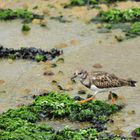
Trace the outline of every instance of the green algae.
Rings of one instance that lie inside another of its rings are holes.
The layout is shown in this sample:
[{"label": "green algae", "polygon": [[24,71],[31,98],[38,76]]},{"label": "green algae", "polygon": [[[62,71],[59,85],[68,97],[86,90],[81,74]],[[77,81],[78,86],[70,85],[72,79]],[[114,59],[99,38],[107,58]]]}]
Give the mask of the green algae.
[{"label": "green algae", "polygon": [[133,131],[132,132],[132,136],[136,138],[140,138],[140,127],[138,127]]},{"label": "green algae", "polygon": [[98,15],[94,18],[90,20],[93,22],[101,22],[103,24],[101,29],[99,29],[98,33],[103,33],[110,32],[112,30],[116,29],[120,29],[125,33],[125,37],[117,36],[115,36],[116,40],[120,42],[124,40],[136,37],[140,35],[140,8],[129,8],[131,9],[123,10],[115,9],[111,9],[107,11],[100,11]]},{"label": "green algae", "polygon": [[94,5],[103,3],[107,4],[114,3],[120,1],[127,1],[125,0],[70,0],[70,2],[67,6],[66,4],[66,7],[75,6],[81,6],[90,5]]},{"label": "green algae", "polygon": [[29,21],[31,21],[33,19],[41,19],[44,17],[42,15],[38,15],[33,13],[30,11],[23,9],[18,9],[14,11],[10,9],[1,9],[0,12],[0,19],[3,20],[7,20],[19,18],[22,19]]},{"label": "green algae", "polygon": [[125,30],[124,31],[126,34],[127,38],[133,38],[139,36],[140,36],[140,22],[133,22],[135,23],[131,24],[131,26]]},{"label": "green algae", "polygon": [[[83,104],[80,104],[66,94],[64,93],[62,94],[54,92],[50,92],[36,97],[33,98],[35,98],[32,104],[28,106],[23,106],[19,108],[15,109],[11,109],[4,113],[0,114],[0,139],[5,140],[31,140],[29,139],[36,140],[62,140],[60,139],[69,140],[76,140],[97,139],[97,137],[101,137],[100,134],[104,129],[103,125],[107,122],[108,116],[120,110],[123,107],[121,107],[117,105],[111,105],[101,101],[91,101],[87,103]],[[61,131],[57,131],[57,132],[52,128],[49,127],[45,125],[38,125],[36,122],[46,118],[67,118],[72,121],[87,121],[91,123],[92,127],[81,129],[73,130],[69,129],[65,129]],[[119,138],[116,136],[110,135],[108,136],[115,140],[114,138]]]},{"label": "green algae", "polygon": [[97,20],[103,22],[115,23],[124,22],[131,22],[140,21],[140,8],[129,8],[131,9],[124,10],[114,9],[110,9],[107,11],[100,11],[98,15],[97,15],[95,19],[92,20]]},{"label": "green algae", "polygon": [[4,20],[4,21],[16,19],[22,19],[24,23],[25,21],[26,23],[30,22],[34,19],[43,19],[44,17],[44,16],[33,13],[31,11],[24,9],[18,9],[14,10],[10,9],[0,9],[0,20]]},{"label": "green algae", "polygon": [[31,29],[27,24],[23,24],[22,29],[20,29],[24,32],[27,32],[31,30]]},{"label": "green algae", "polygon": [[37,62],[42,61],[44,60],[44,56],[42,55],[37,54],[35,57],[35,59]]}]

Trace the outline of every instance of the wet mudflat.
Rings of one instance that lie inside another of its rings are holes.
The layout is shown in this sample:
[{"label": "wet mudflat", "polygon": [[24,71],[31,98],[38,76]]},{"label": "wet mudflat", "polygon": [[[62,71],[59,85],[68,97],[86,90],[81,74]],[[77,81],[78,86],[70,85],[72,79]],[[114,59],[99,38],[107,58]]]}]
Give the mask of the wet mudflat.
[{"label": "wet mudflat", "polygon": [[[58,57],[50,63],[55,63],[58,65],[54,68],[48,68],[48,62],[45,63],[43,62],[38,63],[30,61],[20,60],[10,61],[12,60],[0,60],[0,111],[2,112],[7,110],[10,108],[14,108],[21,104],[28,104],[32,102],[32,96],[36,94],[37,95],[45,91],[56,90],[60,90],[51,82],[54,80],[58,81],[60,85],[68,89],[72,86],[73,90],[67,92],[72,96],[77,95],[78,90],[84,88],[79,84],[71,85],[70,78],[75,70],[80,68],[85,69],[88,71],[95,70],[103,70],[108,72],[113,73],[120,77],[132,78],[140,82],[140,72],[139,74],[140,64],[139,62],[140,58],[140,39],[139,37],[121,42],[122,43],[117,42],[114,36],[117,35],[124,34],[119,30],[115,30],[110,33],[99,34],[96,27],[94,23],[87,24],[82,21],[78,21],[74,19],[68,23],[61,23],[57,21],[48,19],[48,28],[42,28],[38,25],[34,25],[30,24],[32,30],[25,36],[21,31],[22,25],[20,21],[2,22],[0,24],[0,42],[4,47],[17,49],[23,46],[30,47],[34,47],[43,49],[48,50],[54,47],[58,48],[63,49],[64,53],[60,58],[64,58],[65,62],[63,63],[57,63]],[[119,113],[111,117],[114,119],[114,124],[110,125],[109,130],[117,134],[119,133],[128,136],[133,129],[139,126],[140,122],[139,118],[140,114],[139,105],[140,107],[140,86],[138,82],[136,88],[129,88],[125,87],[115,91],[119,95],[125,96],[126,100],[126,107]],[[98,99],[107,100],[107,94],[96,95]],[[44,71],[45,72],[49,70],[55,74],[52,76],[44,75]],[[98,63],[102,65],[102,68],[98,69],[92,66]],[[93,93],[86,88],[87,94],[81,96],[86,97],[88,93]],[[61,70],[63,73],[59,74]]]}]

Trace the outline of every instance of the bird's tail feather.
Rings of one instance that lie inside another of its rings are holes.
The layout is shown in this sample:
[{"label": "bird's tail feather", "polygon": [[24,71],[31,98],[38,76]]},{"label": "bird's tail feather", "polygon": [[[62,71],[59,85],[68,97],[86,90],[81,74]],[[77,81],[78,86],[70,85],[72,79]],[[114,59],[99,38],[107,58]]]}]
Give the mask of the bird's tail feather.
[{"label": "bird's tail feather", "polygon": [[137,82],[137,81],[132,80],[128,80],[128,85],[132,87],[135,87]]}]

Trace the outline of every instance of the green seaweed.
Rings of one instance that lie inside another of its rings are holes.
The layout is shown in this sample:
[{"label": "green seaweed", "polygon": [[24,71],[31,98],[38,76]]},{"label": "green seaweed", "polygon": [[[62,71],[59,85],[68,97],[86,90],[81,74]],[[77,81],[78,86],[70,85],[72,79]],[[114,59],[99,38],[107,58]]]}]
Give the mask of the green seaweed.
[{"label": "green seaweed", "polygon": [[126,34],[127,38],[133,38],[139,36],[140,36],[140,22],[136,22],[132,24],[131,25],[131,26],[125,30],[124,31]]},{"label": "green seaweed", "polygon": [[129,22],[140,21],[140,8],[129,8],[131,9],[124,10],[114,9],[110,9],[107,11],[100,11],[98,15],[97,15],[95,19],[92,19],[96,21],[96,20],[104,22],[116,23],[123,22]]},{"label": "green seaweed", "polygon": [[[120,110],[121,108],[120,106],[116,105],[111,105],[101,101],[91,101],[81,105],[81,104],[77,103],[74,99],[70,98],[67,94],[63,93],[64,94],[53,92],[49,92],[51,93],[45,93],[42,95],[35,97],[35,98],[32,104],[28,106],[23,106],[19,108],[15,109],[11,109],[4,113],[0,114],[0,139],[3,140],[25,140],[29,139],[36,140],[62,140],[60,139],[69,140],[76,140],[93,139],[93,140],[100,136],[100,131],[102,131],[105,129],[99,128],[108,121],[107,120],[108,116],[115,112]],[[94,126],[87,128],[74,130],[68,129],[63,129],[65,130],[55,132],[55,130],[45,125],[39,125],[35,123],[45,118],[67,118],[72,121],[89,121]],[[112,139],[116,137],[117,139],[117,137],[112,135]],[[100,125],[97,128],[96,125]]]},{"label": "green seaweed", "polygon": [[26,23],[30,22],[34,19],[43,19],[44,17],[44,16],[32,13],[33,12],[23,9],[18,9],[14,10],[10,9],[0,9],[0,20],[8,20],[19,19],[23,19],[23,22],[27,22]]},{"label": "green seaweed", "polygon": [[39,55],[39,54],[35,56],[35,59],[37,62],[42,61],[44,60],[44,56],[43,55]]},{"label": "green seaweed", "polygon": [[22,31],[26,31],[26,32],[31,30],[31,29],[27,24],[23,24],[22,29]]},{"label": "green seaweed", "polygon": [[87,129],[82,129],[74,131],[70,130],[72,129],[65,128],[65,129],[57,133],[57,135],[54,135],[53,139],[56,140],[56,139],[59,140],[57,139],[63,140],[61,139],[68,140],[77,140],[92,139],[90,140],[94,139],[93,140],[97,138],[98,134],[98,131],[97,133],[96,129],[91,128]]},{"label": "green seaweed", "polygon": [[67,7],[76,6],[80,6],[91,5],[95,5],[103,3],[107,4],[114,3],[120,1],[127,1],[125,0],[70,0],[70,3],[64,6],[67,8]]},{"label": "green seaweed", "polygon": [[136,135],[140,137],[140,127],[135,129]]}]

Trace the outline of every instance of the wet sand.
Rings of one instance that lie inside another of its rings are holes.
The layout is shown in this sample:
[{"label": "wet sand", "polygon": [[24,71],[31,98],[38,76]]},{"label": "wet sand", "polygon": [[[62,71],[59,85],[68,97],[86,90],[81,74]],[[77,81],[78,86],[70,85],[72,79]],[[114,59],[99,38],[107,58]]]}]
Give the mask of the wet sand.
[{"label": "wet sand", "polygon": [[[125,96],[126,100],[126,106],[121,112],[116,114],[112,116],[114,120],[114,124],[108,126],[109,130],[115,133],[119,133],[121,132],[125,135],[130,135],[130,132],[135,128],[139,126],[140,122],[139,115],[140,117],[140,112],[139,108],[140,104],[140,83],[139,85],[140,77],[140,62],[139,64],[140,56],[140,37],[133,39],[127,40],[120,43],[115,40],[114,36],[122,34],[121,30],[115,30],[110,33],[103,33],[105,34],[98,33],[95,23],[87,24],[82,20],[78,20],[73,18],[71,23],[61,23],[57,21],[47,18],[48,24],[48,28],[42,28],[38,25],[30,24],[31,30],[28,35],[23,35],[21,31],[22,24],[19,20],[7,22],[0,22],[0,44],[4,45],[4,47],[13,48],[19,48],[23,46],[28,47],[35,47],[49,50],[50,49],[57,46],[62,46],[62,43],[67,45],[63,48],[64,54],[59,58],[63,57],[65,61],[63,64],[57,64],[57,67],[53,68],[48,68],[48,63],[38,63],[30,61],[18,60],[11,62],[8,60],[0,60],[0,80],[4,82],[0,82],[0,112],[6,111],[10,108],[14,108],[21,104],[30,104],[32,101],[32,95],[36,94],[37,95],[43,92],[53,90],[59,90],[51,83],[53,79],[59,82],[63,87],[70,87],[70,78],[76,69],[85,69],[88,71],[97,70],[101,70],[116,74],[117,76],[125,78],[131,78],[138,81],[137,86],[134,88],[125,87],[121,88],[115,92],[119,95]],[[68,92],[71,96],[75,96],[80,88],[85,88],[79,83],[73,86],[74,90]],[[7,5],[15,8],[19,5],[24,4],[20,1],[17,1],[17,3],[4,1]],[[43,73],[48,70],[54,71],[55,75],[53,76],[44,76]],[[101,94],[97,95],[97,99],[107,100],[107,94]],[[98,69],[94,68],[93,65],[97,63],[101,64],[104,68]],[[87,94],[82,97],[86,97],[88,93],[93,93],[86,88]],[[63,71],[63,75],[57,73],[60,71]],[[52,62],[56,63],[57,58]],[[129,113],[134,111],[136,113]]]}]

